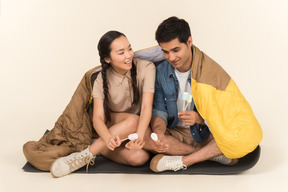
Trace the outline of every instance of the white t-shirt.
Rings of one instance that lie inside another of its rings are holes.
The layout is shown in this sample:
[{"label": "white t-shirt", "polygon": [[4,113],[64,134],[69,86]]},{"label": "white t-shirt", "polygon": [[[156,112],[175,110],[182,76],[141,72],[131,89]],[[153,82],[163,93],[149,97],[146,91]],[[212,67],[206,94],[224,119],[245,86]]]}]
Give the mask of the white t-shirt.
[{"label": "white t-shirt", "polygon": [[[178,112],[183,111],[183,110],[185,106],[184,106],[183,107],[184,101],[182,99],[183,92],[188,92],[188,94],[192,95],[191,86],[189,82],[188,81],[189,74],[191,73],[191,70],[190,70],[186,72],[180,72],[176,69],[175,68],[175,73],[179,83],[179,91],[178,95],[177,106]],[[189,126],[186,126],[180,119],[177,125],[177,126],[187,128],[189,128]],[[190,111],[194,109],[191,109],[191,103],[189,103],[186,109],[186,111]],[[185,102],[185,104],[186,106],[187,102]]]}]

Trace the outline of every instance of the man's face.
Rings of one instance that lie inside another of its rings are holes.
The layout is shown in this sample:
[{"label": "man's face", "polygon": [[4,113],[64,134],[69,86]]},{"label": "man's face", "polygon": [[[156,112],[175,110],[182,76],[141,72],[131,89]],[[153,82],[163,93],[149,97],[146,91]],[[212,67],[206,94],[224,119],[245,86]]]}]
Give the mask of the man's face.
[{"label": "man's face", "polygon": [[165,57],[171,64],[174,68],[181,72],[185,72],[189,70],[191,68],[192,58],[192,53],[191,49],[192,43],[192,39],[190,36],[187,41],[187,44],[183,43],[181,43],[178,39],[178,38],[172,40],[168,42],[160,43],[160,47],[161,47]]}]

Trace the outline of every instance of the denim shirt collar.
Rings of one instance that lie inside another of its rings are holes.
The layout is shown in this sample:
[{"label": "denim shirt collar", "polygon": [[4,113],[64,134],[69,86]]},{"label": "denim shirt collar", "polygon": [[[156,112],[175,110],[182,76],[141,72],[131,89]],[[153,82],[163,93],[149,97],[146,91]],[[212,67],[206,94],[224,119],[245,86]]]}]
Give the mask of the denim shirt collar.
[{"label": "denim shirt collar", "polygon": [[[178,84],[178,81],[176,77],[175,70],[175,68],[171,65],[168,60],[165,59],[167,63],[169,63],[168,70],[167,69],[169,77],[173,77],[177,82]],[[192,61],[193,63],[193,57],[194,53],[193,49],[194,45],[191,47],[192,55]],[[189,81],[191,87],[191,72],[188,77],[188,81]],[[192,69],[192,64],[191,65],[191,71]]]},{"label": "denim shirt collar", "polygon": [[[178,85],[178,80],[175,73],[175,68],[166,60],[169,64],[167,71],[168,71],[168,75],[170,78],[174,78],[175,82],[176,80]],[[191,72],[188,77],[188,81],[191,86]]]}]

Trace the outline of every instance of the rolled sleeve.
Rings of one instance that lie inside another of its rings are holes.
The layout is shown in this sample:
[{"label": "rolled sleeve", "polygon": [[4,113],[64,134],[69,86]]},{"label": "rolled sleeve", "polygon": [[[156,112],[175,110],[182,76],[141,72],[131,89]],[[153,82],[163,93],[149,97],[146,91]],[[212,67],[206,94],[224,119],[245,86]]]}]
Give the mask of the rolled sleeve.
[{"label": "rolled sleeve", "polygon": [[155,85],[155,89],[153,103],[152,117],[156,117],[157,116],[161,117],[166,123],[167,126],[168,124],[168,113],[167,109],[164,95],[161,83],[159,82],[158,81],[157,77],[156,75]]},{"label": "rolled sleeve", "polygon": [[168,117],[168,113],[157,109],[153,109],[152,112],[152,118],[155,117],[159,117],[163,119],[166,123],[166,127],[168,124],[168,119],[167,121]]}]

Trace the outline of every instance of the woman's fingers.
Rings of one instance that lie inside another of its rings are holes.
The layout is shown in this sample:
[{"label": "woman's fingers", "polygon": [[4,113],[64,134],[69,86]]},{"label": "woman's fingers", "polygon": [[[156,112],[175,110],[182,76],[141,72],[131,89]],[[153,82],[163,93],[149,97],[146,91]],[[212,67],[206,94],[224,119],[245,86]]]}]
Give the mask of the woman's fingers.
[{"label": "woman's fingers", "polygon": [[142,149],[145,143],[142,139],[138,138],[140,139],[132,140],[134,141],[129,141],[125,146],[126,148],[131,149]]},{"label": "woman's fingers", "polygon": [[121,141],[119,136],[117,135],[118,136],[114,137],[115,142],[117,147],[121,145]]},{"label": "woman's fingers", "polygon": [[115,148],[120,146],[121,145],[121,141],[119,136],[115,136],[111,137],[108,141],[107,144],[106,144],[109,149],[113,151],[114,151]]}]

